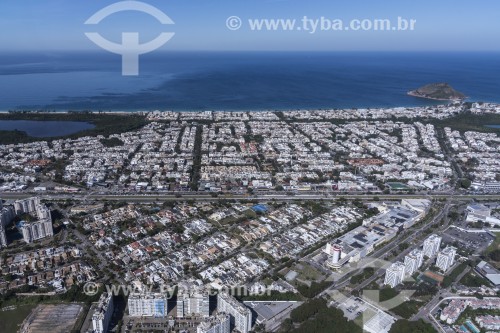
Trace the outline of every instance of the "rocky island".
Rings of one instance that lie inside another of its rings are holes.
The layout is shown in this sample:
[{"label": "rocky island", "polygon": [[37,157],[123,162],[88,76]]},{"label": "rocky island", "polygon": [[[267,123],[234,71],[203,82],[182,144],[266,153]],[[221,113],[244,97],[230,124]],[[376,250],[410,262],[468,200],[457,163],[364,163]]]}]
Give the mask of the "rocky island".
[{"label": "rocky island", "polygon": [[462,100],[468,97],[462,93],[457,91],[453,88],[447,83],[433,83],[426,85],[415,90],[409,91],[407,94],[411,96],[430,99],[437,100]]}]

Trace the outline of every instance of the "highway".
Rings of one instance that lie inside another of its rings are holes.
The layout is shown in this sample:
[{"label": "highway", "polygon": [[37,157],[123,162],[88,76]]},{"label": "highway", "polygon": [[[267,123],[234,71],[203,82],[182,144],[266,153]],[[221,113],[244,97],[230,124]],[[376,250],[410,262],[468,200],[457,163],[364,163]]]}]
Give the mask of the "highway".
[{"label": "highway", "polygon": [[82,201],[105,200],[116,201],[139,202],[180,201],[186,200],[209,201],[238,200],[269,200],[284,201],[307,200],[320,200],[325,201],[343,198],[347,200],[359,199],[362,200],[372,200],[375,196],[382,200],[400,200],[404,198],[419,198],[442,199],[448,199],[451,195],[455,201],[465,201],[482,199],[487,200],[500,200],[500,195],[496,194],[462,194],[450,195],[449,193],[443,194],[375,194],[334,194],[330,195],[308,194],[288,195],[270,194],[254,196],[244,195],[225,195],[213,196],[209,194],[201,193],[192,193],[180,195],[176,194],[106,194],[84,193],[72,194],[62,193],[4,192],[0,194],[0,198],[16,200],[33,196],[39,196],[43,199],[52,200],[67,200]]}]

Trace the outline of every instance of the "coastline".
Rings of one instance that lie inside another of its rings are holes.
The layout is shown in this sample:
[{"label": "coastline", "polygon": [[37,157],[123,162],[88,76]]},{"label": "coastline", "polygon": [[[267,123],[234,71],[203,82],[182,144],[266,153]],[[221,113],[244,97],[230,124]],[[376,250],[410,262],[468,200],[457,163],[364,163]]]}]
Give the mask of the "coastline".
[{"label": "coastline", "polygon": [[408,91],[407,94],[409,96],[425,99],[430,100],[441,101],[458,102],[462,102],[469,98],[467,95],[466,97],[459,99],[460,98],[453,99],[437,98],[426,96],[421,95],[412,91]]},{"label": "coastline", "polygon": [[[372,110],[406,108],[411,109],[432,106],[437,106],[449,104],[450,103],[437,103],[424,106],[410,105],[405,105],[364,107],[339,107],[307,108],[295,109],[291,108],[283,109],[270,108],[266,109],[222,109],[192,110],[162,109],[146,110],[142,109],[122,111],[124,110],[108,110],[104,111],[96,110],[0,110],[0,115],[11,114],[69,114],[80,113],[103,114],[118,114],[116,115],[145,114],[155,112],[191,113],[216,112],[247,112],[251,113],[258,112],[298,112],[323,111]],[[438,102],[456,102],[455,100],[446,100],[432,99]],[[496,103],[494,102],[480,101],[486,103]],[[430,98],[420,97],[422,98],[432,100]],[[463,102],[463,100],[461,100],[457,102]]]}]

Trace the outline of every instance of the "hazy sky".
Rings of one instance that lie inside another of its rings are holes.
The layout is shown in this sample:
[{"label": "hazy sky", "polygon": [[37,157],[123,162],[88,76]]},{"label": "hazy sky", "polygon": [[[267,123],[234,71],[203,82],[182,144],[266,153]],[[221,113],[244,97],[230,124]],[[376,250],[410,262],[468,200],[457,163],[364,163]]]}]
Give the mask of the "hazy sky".
[{"label": "hazy sky", "polygon": [[[100,50],[84,36],[84,32],[98,32],[108,40],[121,41],[121,32],[140,32],[142,42],[147,42],[163,31],[174,32],[176,36],[161,49],[166,50],[298,50],[302,51],[331,50],[402,50],[443,51],[460,50],[471,51],[500,50],[500,0],[469,1],[463,0],[317,0],[144,0],[164,12],[176,23],[165,27],[148,15],[136,12],[121,12],[108,17],[97,26],[85,26],[84,22],[98,10],[117,1],[96,0],[0,0],[0,33],[1,51],[34,50]],[[301,20],[305,16],[313,18],[343,19],[346,23],[353,19],[390,19],[396,21],[398,16],[417,20],[415,31],[323,31],[312,34],[305,31],[251,31],[248,25],[248,19],[280,18]],[[231,31],[226,26],[227,17],[237,15],[243,20],[243,26],[237,31]]]}]

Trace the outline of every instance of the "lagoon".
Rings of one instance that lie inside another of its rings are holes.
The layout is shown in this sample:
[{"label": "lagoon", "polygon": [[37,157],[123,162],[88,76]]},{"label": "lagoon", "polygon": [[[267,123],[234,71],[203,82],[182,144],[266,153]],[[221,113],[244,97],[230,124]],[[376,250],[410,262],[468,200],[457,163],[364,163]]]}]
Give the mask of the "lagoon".
[{"label": "lagoon", "polygon": [[0,131],[16,131],[14,130],[25,132],[30,136],[39,138],[64,136],[74,134],[81,131],[96,128],[93,124],[85,122],[67,121],[42,121],[20,120],[0,120]]}]

